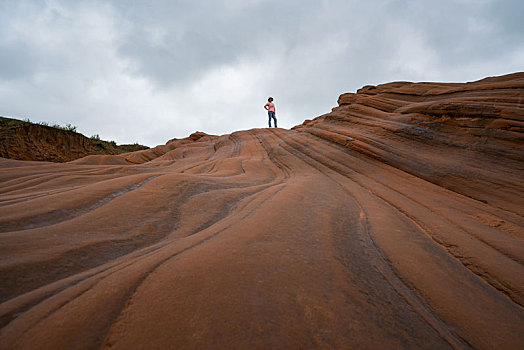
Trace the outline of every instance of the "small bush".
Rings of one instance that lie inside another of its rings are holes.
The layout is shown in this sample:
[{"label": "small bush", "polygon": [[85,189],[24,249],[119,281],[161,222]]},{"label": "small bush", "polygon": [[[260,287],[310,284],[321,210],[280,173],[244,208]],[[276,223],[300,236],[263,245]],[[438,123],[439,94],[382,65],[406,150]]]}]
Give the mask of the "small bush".
[{"label": "small bush", "polygon": [[91,135],[90,139],[98,141],[100,140],[100,138],[99,134],[96,134],[92,136]]},{"label": "small bush", "polygon": [[77,127],[72,125],[68,123],[64,128],[64,130],[69,131],[76,132],[77,128]]},{"label": "small bush", "polygon": [[104,141],[98,140],[96,141],[95,141],[94,145],[99,147],[103,149],[106,149],[106,143],[105,145]]},{"label": "small bush", "polygon": [[[77,131],[77,127],[69,123],[64,126],[57,124],[52,125],[53,128],[60,129],[62,130],[75,132]],[[41,125],[45,125],[47,126],[50,125],[46,122],[42,122]]]}]

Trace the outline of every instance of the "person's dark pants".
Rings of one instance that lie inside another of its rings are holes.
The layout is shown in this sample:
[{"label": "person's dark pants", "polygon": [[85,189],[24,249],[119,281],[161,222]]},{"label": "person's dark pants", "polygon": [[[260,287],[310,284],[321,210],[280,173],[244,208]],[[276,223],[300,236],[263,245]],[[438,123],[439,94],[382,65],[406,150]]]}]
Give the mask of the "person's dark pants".
[{"label": "person's dark pants", "polygon": [[274,122],[274,126],[276,129],[277,125],[277,121],[276,116],[274,111],[268,111],[268,115],[269,119],[268,120],[269,126],[271,129],[271,120],[272,118]]}]

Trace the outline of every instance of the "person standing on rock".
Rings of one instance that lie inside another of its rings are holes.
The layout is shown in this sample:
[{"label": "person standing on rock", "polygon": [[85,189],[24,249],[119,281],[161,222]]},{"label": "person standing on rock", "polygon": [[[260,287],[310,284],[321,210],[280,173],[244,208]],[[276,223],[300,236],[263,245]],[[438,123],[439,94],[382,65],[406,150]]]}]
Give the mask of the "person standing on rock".
[{"label": "person standing on rock", "polygon": [[273,98],[269,96],[268,101],[264,106],[264,108],[268,111],[268,115],[269,119],[268,120],[269,126],[271,129],[271,119],[273,119],[275,129],[277,126],[277,122],[275,110],[275,106],[272,101],[273,101]]}]

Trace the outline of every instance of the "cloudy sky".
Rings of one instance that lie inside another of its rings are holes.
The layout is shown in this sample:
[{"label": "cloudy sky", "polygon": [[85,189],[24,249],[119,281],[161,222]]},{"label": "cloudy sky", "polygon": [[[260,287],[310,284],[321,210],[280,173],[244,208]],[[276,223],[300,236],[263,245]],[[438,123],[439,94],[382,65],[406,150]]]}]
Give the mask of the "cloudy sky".
[{"label": "cloudy sky", "polygon": [[197,130],[213,134],[223,134],[267,125],[267,115],[262,107],[269,96],[275,97],[279,127],[289,128],[303,121],[330,111],[341,93],[353,91],[365,85],[401,80],[414,81],[467,81],[524,70],[524,1],[518,0],[201,0],[96,1],[63,0],[0,0],[0,115],[33,121],[76,125],[79,131],[87,136],[99,134],[101,138],[119,143],[139,143],[155,146],[175,137],[182,138]]}]

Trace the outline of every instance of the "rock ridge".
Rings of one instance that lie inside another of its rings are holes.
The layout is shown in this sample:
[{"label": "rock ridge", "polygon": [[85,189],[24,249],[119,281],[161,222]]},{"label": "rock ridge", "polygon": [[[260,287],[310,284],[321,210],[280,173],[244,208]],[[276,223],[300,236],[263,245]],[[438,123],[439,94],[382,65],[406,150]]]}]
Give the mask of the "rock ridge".
[{"label": "rock ridge", "polygon": [[334,110],[289,130],[276,128],[252,129],[219,136],[198,132],[150,149],[115,155],[91,155],[65,163],[25,161],[0,158],[0,349],[171,349],[252,349],[521,349],[524,341],[524,170],[522,129],[524,72],[462,84],[400,82],[364,87],[355,94],[342,94]]}]

